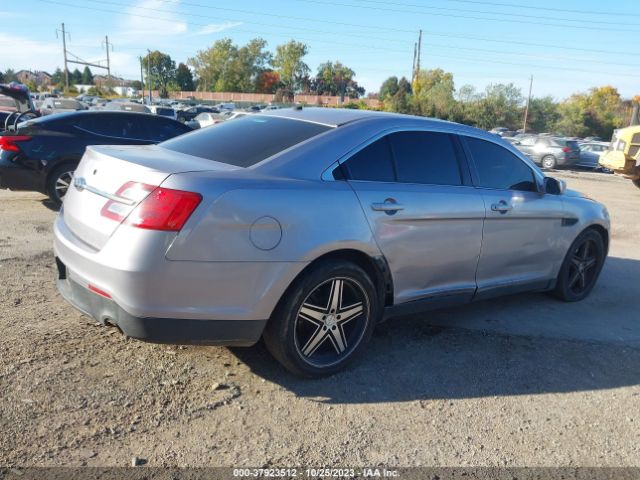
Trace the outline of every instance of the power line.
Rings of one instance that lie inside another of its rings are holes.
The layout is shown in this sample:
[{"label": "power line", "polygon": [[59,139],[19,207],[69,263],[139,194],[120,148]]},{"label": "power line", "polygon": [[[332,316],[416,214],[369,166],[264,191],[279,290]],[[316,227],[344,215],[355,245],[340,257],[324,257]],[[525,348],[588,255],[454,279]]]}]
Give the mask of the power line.
[{"label": "power line", "polygon": [[[473,62],[489,63],[501,65],[520,66],[543,69],[561,70],[595,74],[603,72],[585,69],[580,69],[555,65],[533,65],[526,63],[517,63],[483,59],[446,55],[430,54],[433,57],[462,60]],[[54,0],[38,0],[45,3],[56,4],[76,8],[80,8],[88,10],[116,13],[122,13],[118,11],[61,2]],[[396,53],[406,53],[406,51],[387,49],[376,47],[369,45],[360,45],[350,44],[350,46],[356,46],[356,47],[380,50],[384,50]],[[130,13],[127,15],[150,19],[166,21],[166,18],[156,17],[148,15]],[[321,42],[329,44],[336,44],[344,47],[344,42],[332,42],[323,39]],[[268,33],[271,35],[289,38],[292,36],[288,34]],[[616,73],[617,76],[634,77],[638,76],[634,74]],[[191,22],[183,22],[190,25],[199,26],[206,26],[206,24]],[[261,34],[266,32],[258,32],[247,30],[242,30],[249,33],[256,33]],[[301,40],[308,40],[301,37],[297,37]],[[313,38],[312,41],[318,41]]]},{"label": "power line", "polygon": [[[466,15],[450,14],[411,10],[389,8],[364,5],[351,4],[321,0],[297,0],[300,2],[312,3],[316,4],[338,6],[353,8],[366,9],[390,12],[403,13],[418,15],[447,17],[500,22],[504,23],[506,19],[501,19]],[[637,29],[633,30],[627,29],[599,27],[595,25],[571,25],[556,23],[539,22],[533,21],[511,19],[510,22],[525,24],[563,28],[568,28],[592,30],[618,32],[638,33],[640,30]],[[491,12],[486,14],[493,15],[498,15],[500,14]]]},{"label": "power line", "polygon": [[[468,39],[476,41],[483,41],[503,44],[507,42],[512,44],[566,50],[608,54],[620,54],[620,51],[615,51],[554,45],[545,43],[536,43],[507,39],[494,39],[480,36],[458,35],[447,32],[429,31],[430,35],[452,38]],[[396,32],[415,34],[415,30],[393,28],[333,21],[307,17],[285,16],[247,10],[230,9],[190,2],[180,2],[185,5],[251,14],[293,19],[308,22],[315,22],[341,25],[362,28],[374,28],[378,30],[386,30]],[[324,30],[309,30],[309,29],[244,20],[243,23],[253,24],[278,28],[284,28],[324,34],[348,36],[370,39],[373,37],[345,32],[332,32]],[[234,19],[206,16],[184,12],[176,12],[146,7],[132,6],[139,9],[155,11],[161,13],[177,13],[182,15],[230,21],[239,21]],[[129,6],[129,4],[99,0],[87,0],[96,3],[111,5]],[[408,44],[408,42],[376,36],[375,40]],[[167,3],[175,4],[173,0],[158,0]],[[202,27],[207,25],[191,23]],[[240,31],[252,32],[245,29]],[[163,21],[168,19],[157,18]],[[625,63],[620,65],[629,65]]]},{"label": "power line", "polygon": [[[492,15],[509,17],[513,16],[517,17],[547,20],[586,23],[593,23],[594,19],[575,18],[560,18],[552,16],[548,16],[534,15],[510,12],[499,12],[479,10],[474,10],[455,8],[439,7],[428,5],[413,4],[383,1],[377,0],[349,0],[352,1],[361,1],[366,3],[381,4],[386,6],[391,5],[405,7],[434,10],[475,13]],[[636,26],[636,23],[623,23],[615,21],[604,21],[597,19],[597,23],[608,25]],[[468,2],[471,3],[479,3],[477,2]],[[573,11],[574,14],[579,12]],[[362,6],[367,8],[367,5]]]},{"label": "power line", "polygon": [[596,15],[611,16],[640,17],[640,14],[628,13],[617,13],[609,11],[579,10],[548,7],[544,7],[525,5],[484,1],[478,0],[444,0],[446,1],[458,3],[487,5],[503,7],[529,9],[538,11],[539,10],[558,12],[578,14],[585,14]]}]

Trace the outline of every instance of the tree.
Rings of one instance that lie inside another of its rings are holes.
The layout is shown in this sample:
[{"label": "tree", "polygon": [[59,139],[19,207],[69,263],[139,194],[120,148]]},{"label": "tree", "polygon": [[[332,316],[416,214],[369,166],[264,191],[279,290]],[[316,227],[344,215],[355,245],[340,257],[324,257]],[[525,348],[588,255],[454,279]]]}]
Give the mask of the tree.
[{"label": "tree", "polygon": [[72,84],[81,84],[82,82],[82,74],[77,67],[70,75],[69,79],[69,83]]},{"label": "tree", "polygon": [[412,89],[411,84],[404,76],[397,83],[397,88],[392,95],[387,95],[383,103],[383,108],[388,111],[403,113],[411,113],[412,109],[411,104]]},{"label": "tree", "polygon": [[325,95],[340,96],[342,101],[344,101],[344,97],[357,98],[364,94],[364,88],[359,86],[354,79],[355,75],[354,71],[338,61],[334,63],[327,61],[319,66],[317,74],[312,83],[312,90],[319,95]]},{"label": "tree", "polygon": [[310,70],[307,64],[302,60],[308,52],[308,48],[305,44],[292,40],[287,43],[276,47],[276,52],[272,62],[273,65],[279,74],[282,84],[291,96],[304,88]]},{"label": "tree", "polygon": [[384,81],[380,88],[379,93],[379,100],[384,101],[385,99],[394,95],[398,92],[399,88],[398,83],[398,78],[395,76],[391,76]]},{"label": "tree", "polygon": [[216,41],[209,49],[198,52],[194,58],[189,59],[188,63],[193,67],[199,80],[199,88],[203,90],[218,91],[253,92],[257,91],[262,73],[269,70],[269,66],[271,59],[271,54],[265,50],[266,43],[263,39],[258,38],[250,40],[245,46],[237,47],[229,38]]},{"label": "tree", "polygon": [[260,93],[264,93],[273,94],[277,89],[280,82],[280,77],[278,73],[272,70],[268,70],[261,73],[259,77],[257,85],[256,92]]},{"label": "tree", "polygon": [[558,132],[566,135],[577,136],[595,135],[605,138],[610,138],[614,129],[623,126],[626,120],[626,113],[619,92],[614,87],[606,86],[592,89],[588,92],[575,94],[560,104],[558,108],[560,117],[555,127]]},{"label": "tree", "polygon": [[144,71],[148,71],[150,76],[150,83],[153,89],[157,89],[161,98],[167,98],[170,85],[175,81],[176,73],[176,68],[175,63],[168,54],[155,50],[142,58],[143,67]]},{"label": "tree", "polygon": [[177,67],[175,80],[180,91],[194,91],[194,85],[193,76],[190,69],[187,66],[187,65],[181,62]]},{"label": "tree", "polygon": [[465,115],[464,122],[475,126],[479,128],[490,129],[499,126],[516,129],[521,127],[523,108],[523,97],[520,89],[511,84],[492,84],[488,86],[484,92],[463,109]]},{"label": "tree", "polygon": [[454,96],[454,85],[453,74],[446,72],[441,69],[433,70],[422,70],[418,72],[413,83],[413,107],[416,114],[443,119],[450,119],[454,114],[456,103]]},{"label": "tree", "polygon": [[9,68],[4,72],[4,82],[9,83],[18,81],[17,80],[17,78],[13,69]]},{"label": "tree", "polygon": [[527,131],[539,133],[548,132],[552,132],[560,119],[560,113],[558,109],[558,105],[550,95],[542,98],[532,98],[529,105],[527,124]]},{"label": "tree", "polygon": [[51,79],[51,83],[54,85],[58,86],[64,84],[64,74],[62,70],[58,66],[52,75]]},{"label": "tree", "polygon": [[93,85],[94,82],[92,73],[88,66],[85,66],[85,67],[82,73],[81,79],[81,83],[84,85]]}]

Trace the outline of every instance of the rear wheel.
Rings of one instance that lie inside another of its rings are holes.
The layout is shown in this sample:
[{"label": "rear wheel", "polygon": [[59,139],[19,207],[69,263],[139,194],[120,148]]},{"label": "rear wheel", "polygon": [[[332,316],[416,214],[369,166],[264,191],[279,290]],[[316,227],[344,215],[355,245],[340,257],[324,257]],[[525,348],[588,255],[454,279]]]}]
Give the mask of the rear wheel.
[{"label": "rear wheel", "polygon": [[556,168],[557,162],[555,157],[551,155],[546,155],[548,156],[543,157],[541,161],[542,168],[551,169]]},{"label": "rear wheel", "polygon": [[332,261],[309,270],[297,280],[277,307],[264,332],[265,344],[274,357],[290,371],[300,376],[318,377],[332,374],[342,369],[359,353],[370,338],[382,310],[376,289],[367,274],[358,265],[342,261]]},{"label": "rear wheel", "polygon": [[633,184],[637,187],[640,188],[640,178],[632,180]]},{"label": "rear wheel", "polygon": [[560,271],[554,293],[556,297],[568,302],[583,300],[592,290],[599,276],[605,260],[605,247],[601,234],[591,229],[581,233],[572,244],[566,256]]},{"label": "rear wheel", "polygon": [[76,166],[71,164],[65,164],[57,167],[50,173],[47,182],[47,193],[52,201],[57,207],[61,206],[64,197],[73,180],[73,176]]}]

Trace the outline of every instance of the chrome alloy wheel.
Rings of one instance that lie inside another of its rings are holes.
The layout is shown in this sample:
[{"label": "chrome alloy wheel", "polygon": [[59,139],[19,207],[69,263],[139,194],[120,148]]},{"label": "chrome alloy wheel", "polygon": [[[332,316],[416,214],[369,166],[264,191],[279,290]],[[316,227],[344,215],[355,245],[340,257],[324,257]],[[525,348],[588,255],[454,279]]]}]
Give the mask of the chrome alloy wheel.
[{"label": "chrome alloy wheel", "polygon": [[576,247],[569,266],[568,277],[568,288],[575,294],[580,294],[585,290],[590,287],[596,276],[599,259],[598,250],[591,239],[586,239]]},{"label": "chrome alloy wheel", "polygon": [[73,175],[74,171],[73,170],[69,171],[63,172],[56,178],[54,189],[55,187],[55,193],[59,200],[62,200],[67,192],[73,180]]},{"label": "chrome alloy wheel", "polygon": [[331,278],[317,286],[307,297],[300,307],[294,325],[295,345],[297,352],[306,363],[318,367],[329,367],[338,363],[350,355],[360,343],[367,328],[371,315],[369,299],[364,288],[355,279],[345,278]]}]

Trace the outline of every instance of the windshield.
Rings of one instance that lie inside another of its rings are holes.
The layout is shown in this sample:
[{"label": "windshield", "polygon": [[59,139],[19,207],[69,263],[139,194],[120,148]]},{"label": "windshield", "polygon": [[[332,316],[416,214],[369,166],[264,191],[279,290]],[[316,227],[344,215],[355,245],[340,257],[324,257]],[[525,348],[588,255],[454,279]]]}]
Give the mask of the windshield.
[{"label": "windshield", "polygon": [[313,123],[276,117],[256,116],[246,116],[231,122],[226,122],[218,125],[214,128],[207,128],[190,133],[162,143],[161,147],[178,152],[232,165],[242,167],[249,167],[286,149],[331,129],[327,126]]}]

